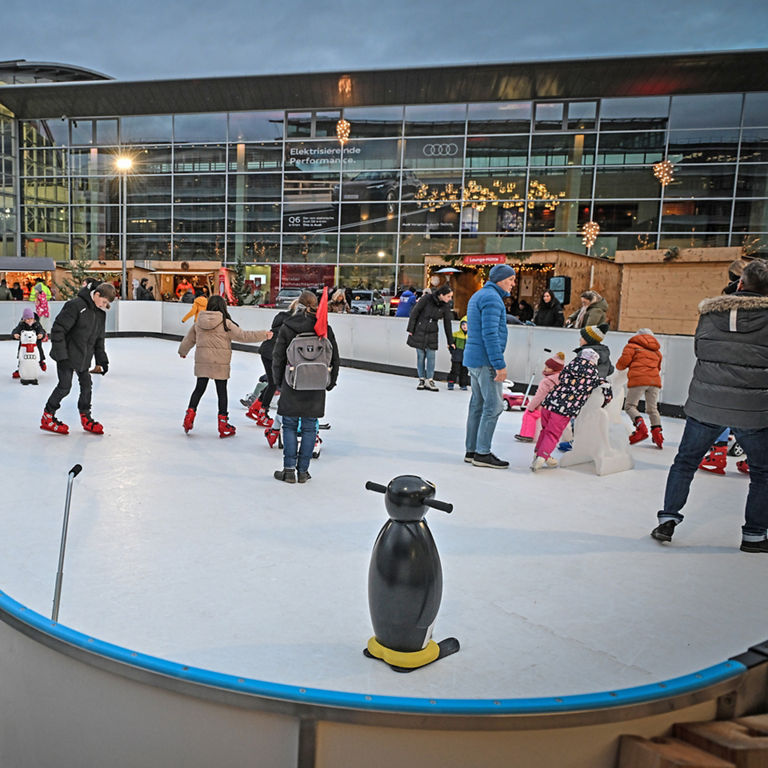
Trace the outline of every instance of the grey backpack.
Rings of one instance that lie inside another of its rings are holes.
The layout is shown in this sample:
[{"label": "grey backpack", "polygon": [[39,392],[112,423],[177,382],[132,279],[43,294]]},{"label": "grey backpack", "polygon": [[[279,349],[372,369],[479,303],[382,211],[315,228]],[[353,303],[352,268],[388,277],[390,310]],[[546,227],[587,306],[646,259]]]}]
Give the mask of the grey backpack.
[{"label": "grey backpack", "polygon": [[330,383],[330,376],[332,356],[332,345],[328,338],[318,336],[312,333],[302,333],[296,335],[288,345],[286,352],[285,382],[295,390],[325,390]]}]

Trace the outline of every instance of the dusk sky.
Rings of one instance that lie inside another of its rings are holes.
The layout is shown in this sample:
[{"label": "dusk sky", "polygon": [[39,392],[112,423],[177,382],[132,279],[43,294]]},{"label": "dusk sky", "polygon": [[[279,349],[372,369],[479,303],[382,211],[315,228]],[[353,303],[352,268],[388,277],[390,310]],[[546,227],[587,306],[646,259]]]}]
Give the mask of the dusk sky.
[{"label": "dusk sky", "polygon": [[305,0],[227,0],[168,3],[140,0],[114,5],[98,0],[73,0],[69,2],[7,0],[3,3],[0,59],[59,62],[87,67],[123,80],[391,68],[642,54],[768,48],[768,2],[761,0],[646,0],[642,3],[625,0],[551,0],[522,3],[518,0],[474,0],[462,4],[451,0],[389,0],[385,2]]}]

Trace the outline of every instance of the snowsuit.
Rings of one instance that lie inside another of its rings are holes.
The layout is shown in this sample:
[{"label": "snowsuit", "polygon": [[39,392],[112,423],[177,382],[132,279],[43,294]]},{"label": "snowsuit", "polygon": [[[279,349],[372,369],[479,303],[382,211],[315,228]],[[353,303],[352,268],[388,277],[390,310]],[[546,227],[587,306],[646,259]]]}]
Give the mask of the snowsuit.
[{"label": "snowsuit", "polygon": [[461,318],[459,330],[453,333],[454,348],[451,352],[451,359],[452,363],[448,378],[449,387],[458,381],[460,388],[466,389],[470,382],[469,373],[467,369],[463,364],[464,350],[466,344],[467,334],[466,330],[467,324],[467,316]]},{"label": "snowsuit", "polygon": [[542,417],[542,411],[541,404],[545,398],[559,382],[560,375],[561,371],[556,371],[543,375],[537,386],[536,393],[529,399],[523,416],[520,434],[523,437],[533,438],[535,436],[536,422]]}]

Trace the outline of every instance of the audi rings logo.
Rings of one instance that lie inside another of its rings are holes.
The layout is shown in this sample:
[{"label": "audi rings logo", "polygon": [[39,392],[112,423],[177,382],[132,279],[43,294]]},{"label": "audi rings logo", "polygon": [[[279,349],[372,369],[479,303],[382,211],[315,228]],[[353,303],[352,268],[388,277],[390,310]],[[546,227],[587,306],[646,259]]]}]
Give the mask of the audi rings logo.
[{"label": "audi rings logo", "polygon": [[424,145],[422,151],[424,156],[429,157],[452,157],[458,154],[459,148],[457,144],[453,143],[431,143]]}]

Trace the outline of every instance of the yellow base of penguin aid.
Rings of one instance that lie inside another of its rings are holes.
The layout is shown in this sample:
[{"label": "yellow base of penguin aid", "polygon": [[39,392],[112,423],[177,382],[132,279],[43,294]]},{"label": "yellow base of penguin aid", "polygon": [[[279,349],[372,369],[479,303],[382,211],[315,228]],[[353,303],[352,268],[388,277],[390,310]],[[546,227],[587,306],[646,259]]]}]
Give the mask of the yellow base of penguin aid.
[{"label": "yellow base of penguin aid", "polygon": [[439,658],[440,648],[434,640],[430,640],[424,649],[413,652],[402,652],[385,647],[378,642],[375,637],[371,637],[367,645],[367,651],[373,657],[381,660],[391,666],[412,669],[427,665]]}]

